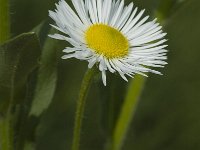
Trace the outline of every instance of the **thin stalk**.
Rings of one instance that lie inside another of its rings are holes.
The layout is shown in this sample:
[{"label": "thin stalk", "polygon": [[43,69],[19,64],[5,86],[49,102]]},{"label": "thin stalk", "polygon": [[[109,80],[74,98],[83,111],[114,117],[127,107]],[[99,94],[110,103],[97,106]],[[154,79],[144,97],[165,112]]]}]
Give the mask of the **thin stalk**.
[{"label": "thin stalk", "polygon": [[11,80],[11,86],[10,99],[8,109],[4,117],[3,115],[1,119],[0,117],[0,148],[2,148],[2,150],[13,150],[14,148],[13,143],[14,145],[14,136],[13,138],[14,133],[12,132],[14,132],[13,127],[13,118],[12,109],[14,104],[13,99],[14,101],[14,75]]},{"label": "thin stalk", "polygon": [[0,43],[1,43],[9,39],[10,35],[10,23],[9,8],[9,0],[0,0]]},{"label": "thin stalk", "polygon": [[[9,39],[10,35],[10,24],[9,7],[9,0],[0,0],[0,44],[4,42]],[[13,147],[12,146],[11,134],[12,134],[10,131],[10,119],[9,121],[8,116],[1,116],[0,121],[0,149],[5,150],[12,150]]]},{"label": "thin stalk", "polygon": [[1,142],[0,149],[5,150],[10,150],[10,146],[9,142],[8,138],[9,140],[8,127],[7,121],[2,118],[0,121],[0,130],[1,134],[0,132],[1,136],[0,140]]},{"label": "thin stalk", "polygon": [[144,77],[137,75],[131,82],[128,89],[126,97],[122,106],[122,108],[115,127],[113,136],[112,147],[111,149],[114,150],[120,150],[121,148],[126,135],[127,131],[128,130],[132,119],[135,113],[137,106],[138,100],[142,92],[144,85],[146,79]]},{"label": "thin stalk", "polygon": [[94,66],[93,68],[88,70],[85,74],[83,79],[82,82],[79,94],[79,97],[77,103],[77,108],[75,116],[74,130],[73,135],[72,150],[79,150],[79,146],[80,140],[81,130],[82,122],[85,106],[87,94],[90,86],[92,82],[92,80],[94,76],[96,71],[95,72],[96,68]]}]

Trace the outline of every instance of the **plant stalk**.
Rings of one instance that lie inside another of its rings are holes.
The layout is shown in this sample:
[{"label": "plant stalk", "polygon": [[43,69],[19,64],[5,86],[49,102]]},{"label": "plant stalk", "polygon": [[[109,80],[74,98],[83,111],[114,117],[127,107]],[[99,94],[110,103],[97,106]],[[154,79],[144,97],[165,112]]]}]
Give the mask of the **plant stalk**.
[{"label": "plant stalk", "polygon": [[9,7],[9,0],[0,0],[0,44],[9,39],[10,35],[10,22]]},{"label": "plant stalk", "polygon": [[[1,44],[10,38],[10,23],[9,6],[9,0],[0,0],[0,44]],[[12,144],[11,134],[13,134],[10,131],[10,124],[7,114],[5,115],[0,116],[0,149],[5,150],[11,150],[13,149]]]},{"label": "plant stalk", "polygon": [[81,86],[77,103],[77,107],[75,117],[74,130],[73,135],[72,150],[79,150],[79,146],[81,133],[81,129],[83,116],[85,107],[87,94],[90,86],[92,82],[92,80],[95,74],[96,70],[96,69],[94,66],[92,69],[88,69],[84,76]]},{"label": "plant stalk", "polygon": [[142,92],[146,78],[143,77],[139,75],[137,75],[131,82],[128,89],[126,97],[122,106],[122,108],[115,127],[113,137],[112,145],[111,149],[114,150],[120,150],[122,146],[123,142],[125,138],[130,125],[131,121],[134,116],[135,112],[137,108],[137,104],[140,96]]}]

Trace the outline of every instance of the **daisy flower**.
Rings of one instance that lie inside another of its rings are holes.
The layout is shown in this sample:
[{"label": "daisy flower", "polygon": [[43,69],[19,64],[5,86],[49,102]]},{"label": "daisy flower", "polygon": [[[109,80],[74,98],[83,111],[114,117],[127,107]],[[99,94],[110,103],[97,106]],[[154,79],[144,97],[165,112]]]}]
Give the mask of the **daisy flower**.
[{"label": "daisy flower", "polygon": [[132,3],[125,7],[124,0],[72,0],[72,2],[74,9],[69,6],[64,0],[60,0],[56,6],[56,11],[49,11],[49,16],[55,21],[56,25],[50,25],[61,32],[61,34],[50,35],[51,38],[67,41],[71,44],[71,47],[66,47],[63,51],[65,54],[62,59],[74,58],[88,61],[88,68],[92,68],[96,64],[98,65],[98,69],[102,72],[102,79],[105,86],[106,84],[106,71],[110,71],[112,73],[118,72],[121,77],[127,82],[127,76],[133,77],[136,74],[140,74],[144,76],[149,72],[157,74],[161,74],[161,73],[152,69],[152,67],[162,67],[166,64],[165,60],[167,59],[166,54],[167,50],[165,48],[168,46],[163,44],[167,41],[163,37],[167,34],[162,32],[162,27],[156,21],[156,19],[152,21],[147,21],[150,16],[142,17],[145,10],[138,11],[138,8]]}]

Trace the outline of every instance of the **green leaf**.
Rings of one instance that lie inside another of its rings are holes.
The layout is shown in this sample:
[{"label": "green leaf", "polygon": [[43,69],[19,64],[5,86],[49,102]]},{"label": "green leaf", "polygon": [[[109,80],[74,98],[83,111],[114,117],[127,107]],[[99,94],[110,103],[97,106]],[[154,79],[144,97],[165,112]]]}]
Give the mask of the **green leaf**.
[{"label": "green leaf", "polygon": [[38,25],[31,30],[36,33],[40,41],[40,44],[42,48],[43,48],[46,41],[48,37],[48,33],[49,33],[51,28],[50,23],[50,19],[46,19],[43,21]]},{"label": "green leaf", "polygon": [[18,124],[22,124],[21,123],[23,119],[20,117],[22,112],[24,112],[24,108],[31,104],[31,100],[26,106],[24,105],[27,97],[26,92],[26,83],[30,74],[37,67],[39,59],[40,53],[40,47],[38,39],[35,33],[26,33],[19,36],[7,42],[0,46],[0,96],[1,94],[0,101],[0,108],[2,115],[0,122],[0,132],[2,148],[4,149],[16,147],[14,145],[14,138],[18,131],[14,131],[15,127],[17,128]]},{"label": "green leaf", "polygon": [[[74,123],[74,116],[78,94],[80,87],[81,81],[86,70],[87,69],[86,62],[80,61],[75,59],[63,60],[58,57],[59,61],[57,69],[58,69],[58,74],[57,89],[54,95],[53,100],[50,106],[42,116],[40,123],[37,128],[36,137],[37,145],[36,149],[46,149],[50,150],[59,149],[70,149],[71,145],[73,127]],[[100,109],[96,109],[96,88],[92,87],[92,96],[88,95],[87,103],[95,103],[95,107],[92,107],[92,109],[98,110]],[[89,120],[83,121],[90,125],[90,129],[94,121],[96,126],[99,123],[90,115],[86,116],[91,116]],[[61,56],[62,50],[59,46],[63,44],[60,40],[56,45],[59,47],[54,49],[61,52],[59,56]],[[90,107],[86,108],[85,116],[90,108],[91,104],[86,104]],[[100,133],[97,131],[93,132],[93,134]],[[83,145],[84,143],[85,138],[82,138]],[[93,117],[97,115],[95,111],[93,116]],[[50,41],[55,42],[55,39]],[[60,138],[54,138],[58,136]],[[92,136],[88,138],[95,137]],[[85,131],[88,131],[87,128]],[[66,42],[64,45],[66,46]]]},{"label": "green leaf", "polygon": [[[0,100],[0,104],[4,102],[9,100],[10,94],[10,90],[16,88],[14,89],[18,90],[25,85],[29,74],[35,69],[38,64],[40,53],[40,49],[39,42],[35,33],[25,33],[1,45],[0,50],[0,96],[1,94]],[[0,105],[1,108],[4,105]]]},{"label": "green leaf", "polygon": [[56,45],[57,41],[49,38],[46,41],[42,51],[42,53],[40,65],[38,73],[38,78],[37,82],[36,89],[33,101],[29,115],[31,116],[32,115],[37,117],[39,116],[47,109],[53,98],[56,86],[57,76],[57,51],[57,47]]}]

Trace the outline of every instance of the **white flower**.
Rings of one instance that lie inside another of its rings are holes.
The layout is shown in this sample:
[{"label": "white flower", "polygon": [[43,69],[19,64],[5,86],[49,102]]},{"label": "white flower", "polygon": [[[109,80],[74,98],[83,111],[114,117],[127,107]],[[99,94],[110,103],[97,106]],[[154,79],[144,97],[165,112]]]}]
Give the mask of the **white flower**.
[{"label": "white flower", "polygon": [[62,58],[66,59],[74,57],[81,60],[85,60],[89,62],[88,67],[91,68],[96,64],[98,64],[98,68],[102,73],[102,79],[105,86],[106,84],[106,71],[114,72],[118,72],[123,79],[127,81],[126,75],[132,77],[136,74],[147,76],[145,73],[150,72],[157,74],[161,74],[160,72],[150,69],[152,67],[162,67],[166,64],[165,60],[167,59],[166,54],[167,50],[165,48],[168,46],[162,44],[167,41],[164,38],[167,33],[163,33],[162,28],[155,20],[147,22],[149,16],[142,18],[144,10],[138,12],[138,7],[134,8],[132,2],[128,6],[124,6],[124,0],[71,0],[76,11],[75,13],[64,0],[62,0],[56,5],[57,9],[54,12],[49,10],[49,15],[57,24],[52,26],[64,34],[63,35],[59,34],[50,35],[50,37],[61,40],[64,40],[70,43],[73,47],[67,47],[62,51],[66,53]]}]

